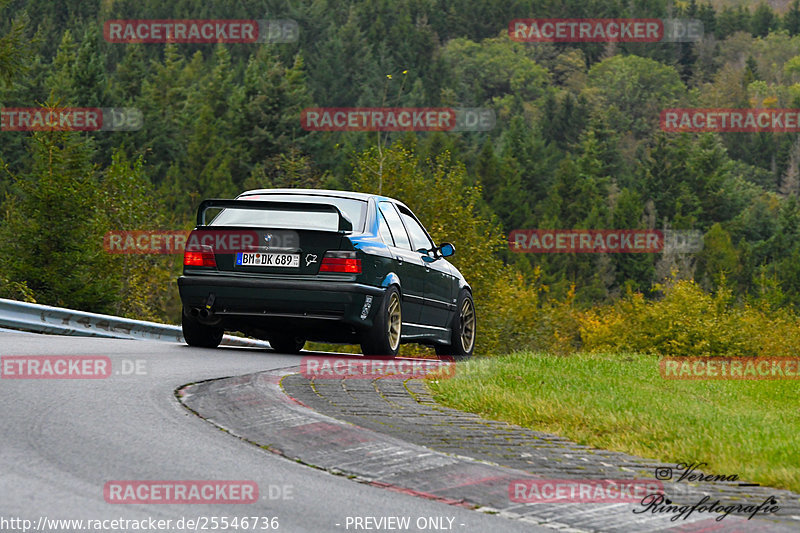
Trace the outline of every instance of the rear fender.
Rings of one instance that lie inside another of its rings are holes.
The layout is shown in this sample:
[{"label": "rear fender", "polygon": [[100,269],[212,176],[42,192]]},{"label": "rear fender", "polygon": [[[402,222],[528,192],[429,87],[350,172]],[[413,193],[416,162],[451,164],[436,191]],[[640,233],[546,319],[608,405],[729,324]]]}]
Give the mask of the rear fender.
[{"label": "rear fender", "polygon": [[394,272],[391,272],[385,276],[381,282],[380,287],[387,288],[392,285],[397,285],[398,289],[402,290],[400,279]]}]

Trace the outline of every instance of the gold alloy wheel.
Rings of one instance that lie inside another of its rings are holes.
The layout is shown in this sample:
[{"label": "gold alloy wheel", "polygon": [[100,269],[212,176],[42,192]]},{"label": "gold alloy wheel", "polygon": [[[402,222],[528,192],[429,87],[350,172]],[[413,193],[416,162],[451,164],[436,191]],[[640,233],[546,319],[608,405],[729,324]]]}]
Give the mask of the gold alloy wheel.
[{"label": "gold alloy wheel", "polygon": [[470,298],[465,298],[462,304],[459,318],[460,322],[461,340],[462,348],[464,353],[469,353],[473,345],[475,337],[475,317],[474,304]]},{"label": "gold alloy wheel", "polygon": [[400,300],[398,295],[396,292],[391,295],[388,307],[388,338],[390,347],[392,351],[397,350],[400,342],[401,328],[401,309]]}]

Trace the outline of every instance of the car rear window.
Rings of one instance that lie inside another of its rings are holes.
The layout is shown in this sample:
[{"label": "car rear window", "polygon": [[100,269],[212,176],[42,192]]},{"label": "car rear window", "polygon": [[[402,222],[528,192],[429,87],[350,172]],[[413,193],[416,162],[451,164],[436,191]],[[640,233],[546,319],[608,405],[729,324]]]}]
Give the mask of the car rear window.
[{"label": "car rear window", "polygon": [[[338,216],[334,213],[275,210],[258,210],[229,208],[221,211],[209,225],[216,226],[240,226],[319,230],[336,230],[338,226]],[[347,198],[328,196],[285,194],[261,194],[247,196],[238,198],[242,200],[280,201],[292,202],[335,205],[352,223],[354,231],[363,231],[364,220],[367,206],[366,201]]]}]

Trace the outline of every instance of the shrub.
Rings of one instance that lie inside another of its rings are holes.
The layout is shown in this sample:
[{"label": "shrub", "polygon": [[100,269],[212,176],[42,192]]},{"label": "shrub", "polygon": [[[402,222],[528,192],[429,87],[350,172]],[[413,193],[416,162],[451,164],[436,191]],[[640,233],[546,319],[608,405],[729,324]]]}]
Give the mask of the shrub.
[{"label": "shrub", "polygon": [[783,356],[796,355],[800,346],[800,320],[784,310],[772,310],[766,306],[734,305],[729,291],[721,289],[714,295],[706,293],[693,281],[682,280],[663,288],[664,296],[661,300],[648,302],[638,293],[629,294],[613,304],[595,308],[579,314],[580,330],[583,350],[591,352],[609,351],[631,351],[669,356]]}]

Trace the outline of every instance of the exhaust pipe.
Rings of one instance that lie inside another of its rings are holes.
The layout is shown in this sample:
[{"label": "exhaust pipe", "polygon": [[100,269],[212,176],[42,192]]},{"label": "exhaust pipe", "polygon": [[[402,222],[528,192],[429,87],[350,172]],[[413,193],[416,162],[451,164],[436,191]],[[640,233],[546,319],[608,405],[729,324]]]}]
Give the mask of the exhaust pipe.
[{"label": "exhaust pipe", "polygon": [[200,308],[202,309],[198,309],[198,320],[203,324],[210,326],[219,325],[222,321],[222,317],[215,315],[215,313],[205,308]]}]

